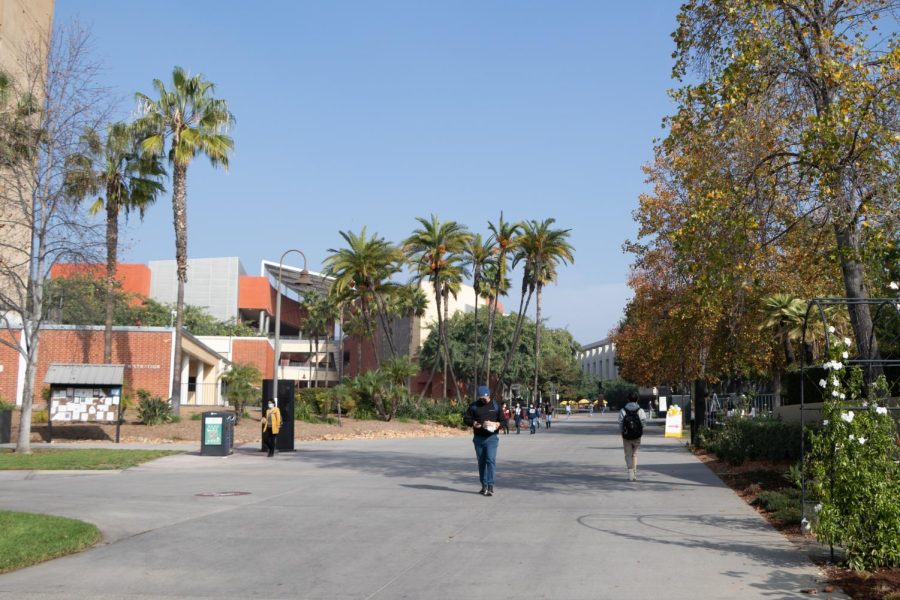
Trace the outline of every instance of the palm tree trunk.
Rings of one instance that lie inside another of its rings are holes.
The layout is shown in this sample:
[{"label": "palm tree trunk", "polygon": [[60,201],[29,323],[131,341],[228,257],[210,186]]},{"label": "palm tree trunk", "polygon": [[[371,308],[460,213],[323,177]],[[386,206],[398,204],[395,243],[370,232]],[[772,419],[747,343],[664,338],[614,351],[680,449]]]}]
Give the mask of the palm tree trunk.
[{"label": "palm tree trunk", "polygon": [[386,317],[387,312],[380,297],[375,293],[375,299],[378,310],[377,310],[380,322],[388,342],[390,352],[393,359],[397,354],[393,338],[393,334],[392,325],[389,324]]},{"label": "palm tree trunk", "polygon": [[119,209],[118,202],[112,199],[116,192],[109,190],[111,186],[107,186],[107,196],[106,200],[107,218],[106,229],[107,241],[106,289],[104,335],[104,351],[103,360],[105,364],[110,364],[112,360],[112,333],[114,310],[114,287],[117,262],[118,227],[118,215]]},{"label": "palm tree trunk", "polygon": [[172,380],[173,390],[171,408],[173,415],[180,415],[181,395],[182,332],[184,320],[184,287],[187,280],[187,225],[186,202],[186,178],[187,166],[176,162],[173,171],[173,217],[176,242],[177,288],[175,335],[175,342]]},{"label": "palm tree trunk", "polygon": [[461,404],[462,400],[461,394],[453,366],[451,353],[449,345],[448,336],[449,306],[449,287],[446,291],[444,306],[444,318],[443,322],[444,332],[444,341],[446,348],[447,362],[447,366],[454,389],[457,402]]},{"label": "palm tree trunk", "polygon": [[476,288],[474,311],[474,353],[473,360],[474,374],[473,401],[477,401],[477,388],[479,384],[480,376],[480,371],[477,358],[479,352],[478,335],[478,303],[479,295]]},{"label": "palm tree trunk", "polygon": [[[506,354],[502,368],[498,377],[498,384],[502,384],[503,379],[505,375],[519,341],[524,320],[524,315],[527,310],[532,294],[527,285],[523,284],[519,310],[517,315],[517,319],[512,342]],[[526,290],[528,293],[526,301]]]},{"label": "palm tree trunk", "polygon": [[534,382],[534,392],[536,398],[539,393],[540,358],[541,356],[541,311],[542,285],[539,279],[536,286],[536,319],[535,342],[535,359]]},{"label": "palm tree trunk", "polygon": [[319,337],[317,333],[314,337],[315,355],[315,362],[313,374],[313,380],[314,386],[312,387],[318,388],[319,380],[318,376],[319,372]]}]

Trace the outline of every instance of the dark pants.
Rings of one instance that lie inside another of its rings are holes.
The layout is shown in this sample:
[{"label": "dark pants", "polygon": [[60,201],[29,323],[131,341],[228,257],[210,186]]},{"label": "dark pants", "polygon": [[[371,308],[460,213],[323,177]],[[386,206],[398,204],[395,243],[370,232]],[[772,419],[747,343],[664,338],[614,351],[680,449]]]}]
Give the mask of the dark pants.
[{"label": "dark pants", "polygon": [[495,478],[497,448],[499,444],[499,436],[496,434],[488,436],[474,436],[473,439],[478,465],[480,482],[482,486],[493,486]]},{"label": "dark pants", "polygon": [[521,423],[521,417],[517,416],[515,419],[515,423],[516,433],[520,433]]},{"label": "dark pants", "polygon": [[276,442],[277,434],[272,433],[270,430],[265,430],[262,435],[264,448],[267,450],[267,454],[269,457],[273,456],[276,448]]},{"label": "dark pants", "polygon": [[501,422],[501,425],[505,433],[505,434],[509,434],[509,420],[505,420]]}]

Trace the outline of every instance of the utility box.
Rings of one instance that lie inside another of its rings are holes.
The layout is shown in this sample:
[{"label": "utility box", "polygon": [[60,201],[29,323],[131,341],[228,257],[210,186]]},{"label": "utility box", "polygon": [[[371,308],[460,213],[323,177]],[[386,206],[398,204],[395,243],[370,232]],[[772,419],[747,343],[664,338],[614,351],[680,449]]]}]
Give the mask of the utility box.
[{"label": "utility box", "polygon": [[11,432],[12,410],[0,410],[0,443],[10,443],[11,439]]},{"label": "utility box", "polygon": [[222,411],[211,411],[202,413],[201,450],[200,454],[210,456],[227,456],[233,453],[234,428],[235,418],[234,413]]}]

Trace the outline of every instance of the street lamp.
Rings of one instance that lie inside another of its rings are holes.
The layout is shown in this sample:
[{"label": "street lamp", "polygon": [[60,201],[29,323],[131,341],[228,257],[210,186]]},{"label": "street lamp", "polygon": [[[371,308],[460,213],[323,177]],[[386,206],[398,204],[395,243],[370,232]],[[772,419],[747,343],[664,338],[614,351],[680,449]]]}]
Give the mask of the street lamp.
[{"label": "street lamp", "polygon": [[298,283],[305,284],[310,283],[310,277],[307,267],[307,259],[305,255],[302,251],[295,249],[289,249],[283,253],[279,262],[279,266],[277,279],[275,319],[275,363],[273,377],[273,397],[276,407],[278,407],[278,383],[279,379],[278,375],[280,366],[280,331],[281,297],[282,273],[284,259],[289,253],[294,252],[298,253],[303,259],[304,266],[298,278]]}]

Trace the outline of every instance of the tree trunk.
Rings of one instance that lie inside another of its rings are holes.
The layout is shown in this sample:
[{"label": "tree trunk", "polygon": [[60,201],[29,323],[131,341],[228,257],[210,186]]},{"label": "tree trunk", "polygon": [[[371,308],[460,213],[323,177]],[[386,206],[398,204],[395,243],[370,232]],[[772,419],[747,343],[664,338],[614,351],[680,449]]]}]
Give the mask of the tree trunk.
[{"label": "tree trunk", "polygon": [[[23,339],[21,344],[28,348],[26,355],[26,367],[24,377],[23,393],[20,414],[20,422],[15,452],[23,454],[32,454],[30,443],[36,370],[38,351],[37,329],[33,327],[31,320],[24,324],[22,332]],[[48,409],[48,420],[50,415]]]},{"label": "tree trunk", "polygon": [[[847,297],[854,300],[868,300],[869,296],[865,282],[864,266],[859,259],[859,235],[854,222],[842,227],[836,227],[836,236],[840,259],[843,280]],[[850,319],[856,342],[859,358],[867,360],[877,360],[880,356],[869,305],[865,304],[850,304],[848,308]],[[870,384],[884,371],[880,365],[868,365],[864,371],[866,384]]]},{"label": "tree trunk", "polygon": [[540,356],[541,356],[541,308],[542,284],[538,280],[536,287],[536,320],[535,343],[535,360],[534,383],[534,392],[536,399],[539,394]]},{"label": "tree trunk", "polygon": [[792,365],[796,360],[791,341],[789,336],[786,331],[783,335],[783,347],[785,354],[785,359],[788,366]]},{"label": "tree trunk", "polygon": [[474,315],[474,358],[473,362],[474,372],[473,401],[477,401],[477,389],[480,384],[480,371],[477,358],[479,353],[478,334],[478,305],[479,295],[477,289],[475,294]]},{"label": "tree trunk", "polygon": [[443,319],[444,334],[443,338],[446,349],[447,361],[447,369],[449,370],[450,378],[453,384],[458,404],[461,404],[462,399],[454,369],[449,345],[448,334],[449,308],[449,288],[445,290],[444,303],[444,321]]},{"label": "tree trunk", "polygon": [[[498,377],[498,384],[502,384],[503,379],[505,376],[519,340],[524,320],[524,314],[530,302],[532,292],[528,290],[528,285],[523,285],[522,290],[522,294],[520,298],[520,305],[512,342],[505,357],[504,362]],[[526,301],[526,290],[528,294]]]},{"label": "tree trunk", "polygon": [[174,356],[173,391],[171,405],[172,414],[178,416],[180,412],[181,398],[182,331],[184,322],[184,287],[187,280],[187,230],[186,197],[186,181],[187,165],[175,162],[173,172],[173,217],[175,233],[176,247],[177,279],[177,291]]},{"label": "tree trunk", "polygon": [[315,358],[314,373],[313,378],[314,386],[312,387],[319,388],[319,378],[319,335],[314,335],[315,355],[314,353]]},{"label": "tree trunk", "polygon": [[106,287],[104,335],[104,349],[103,360],[105,364],[110,364],[112,360],[112,335],[114,304],[114,288],[117,263],[118,228],[118,220],[119,206],[117,201],[112,199],[116,195],[109,185],[106,191],[106,205],[107,213],[106,232],[107,252]]}]

